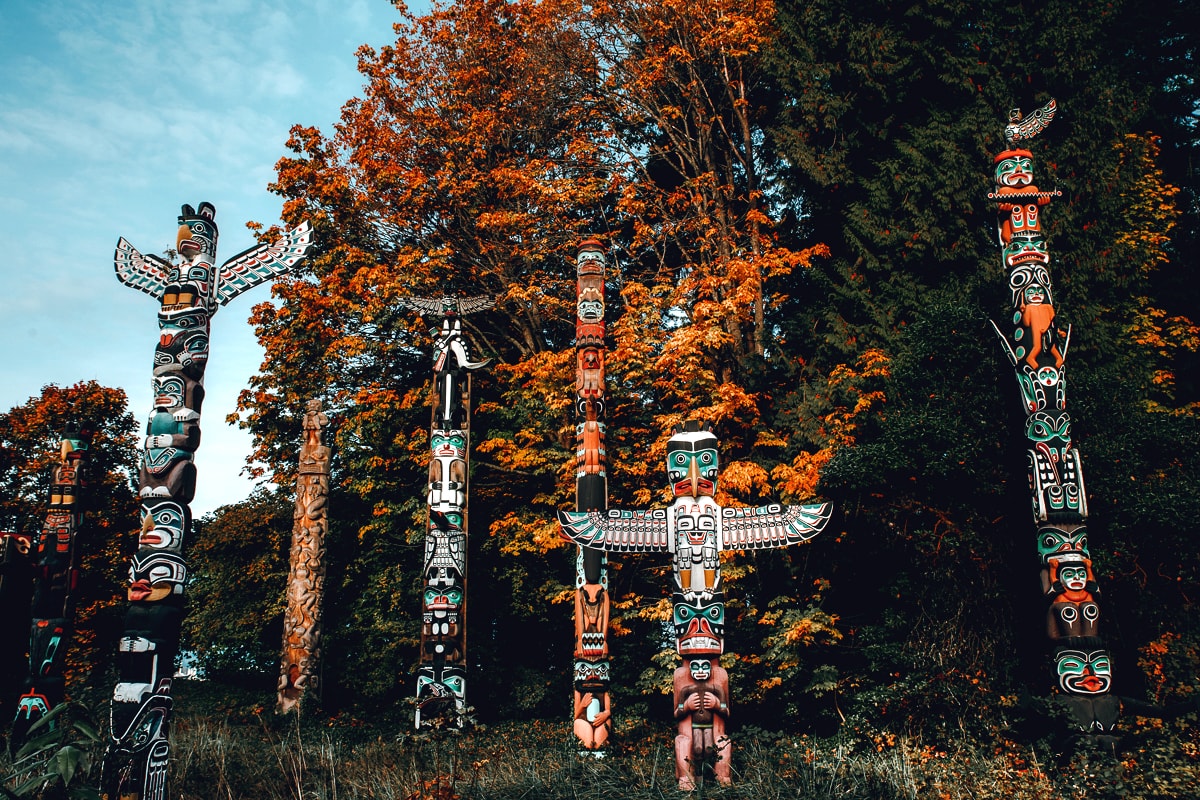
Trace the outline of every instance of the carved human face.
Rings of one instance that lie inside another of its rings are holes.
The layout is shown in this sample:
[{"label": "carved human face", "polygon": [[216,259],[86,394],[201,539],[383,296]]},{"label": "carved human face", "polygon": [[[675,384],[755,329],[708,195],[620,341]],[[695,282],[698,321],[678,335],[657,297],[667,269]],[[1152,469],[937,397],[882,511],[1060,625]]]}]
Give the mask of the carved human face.
[{"label": "carved human face", "polygon": [[1044,288],[1040,284],[1034,283],[1026,287],[1024,291],[1024,301],[1026,305],[1039,305],[1045,303],[1047,298],[1047,294]]},{"label": "carved human face", "polygon": [[130,584],[128,590],[128,599],[132,601],[159,601],[169,596],[182,594],[187,575],[186,565],[181,555],[168,551],[153,549],[144,549],[137,552],[131,562],[129,573]]},{"label": "carved human face", "polygon": [[432,434],[432,456],[430,466],[430,480],[427,500],[430,507],[443,512],[461,511],[465,503],[466,481],[466,434],[460,430],[435,430]]},{"label": "carved human face", "polygon": [[1003,187],[1022,188],[1030,185],[1033,181],[1032,154],[1026,151],[1010,151],[995,164],[995,176],[996,184]]},{"label": "carved human face", "polygon": [[710,431],[677,433],[667,443],[667,470],[669,480],[674,496],[710,496],[715,495],[718,473],[717,439]]},{"label": "carved human face", "polygon": [[688,665],[690,674],[693,680],[700,682],[706,681],[710,678],[712,673],[711,662],[709,659],[691,659]]},{"label": "carved human face", "polygon": [[1055,656],[1056,668],[1061,689],[1070,694],[1103,694],[1109,691],[1111,684],[1111,660],[1106,650],[1087,650],[1065,649],[1057,652]]},{"label": "carved human face", "polygon": [[1088,581],[1088,571],[1085,564],[1079,563],[1077,564],[1068,564],[1060,566],[1058,572],[1059,579],[1065,589],[1074,592],[1085,591]]}]

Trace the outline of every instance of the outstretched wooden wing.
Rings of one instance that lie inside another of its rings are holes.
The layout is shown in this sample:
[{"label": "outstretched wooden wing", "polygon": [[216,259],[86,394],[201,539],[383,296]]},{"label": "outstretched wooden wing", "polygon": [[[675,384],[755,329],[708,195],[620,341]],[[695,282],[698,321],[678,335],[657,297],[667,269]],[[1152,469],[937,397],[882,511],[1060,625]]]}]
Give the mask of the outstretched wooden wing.
[{"label": "outstretched wooden wing", "polygon": [[832,507],[830,503],[786,507],[776,504],[755,508],[721,508],[721,550],[743,550],[782,547],[811,539],[821,532],[830,519]]},{"label": "outstretched wooden wing", "polygon": [[304,221],[299,225],[287,231],[281,239],[273,243],[258,245],[232,257],[219,268],[216,283],[215,299],[223,306],[241,293],[262,283],[285,274],[293,268],[307,253],[314,242],[310,222]]},{"label": "outstretched wooden wing", "polygon": [[626,510],[613,509],[606,511],[580,512],[558,511],[560,529],[563,536],[582,546],[609,552],[664,552],[669,550],[669,530],[666,509],[645,510]]},{"label": "outstretched wooden wing", "polygon": [[154,255],[143,255],[126,240],[120,236],[114,255],[114,265],[117,277],[125,285],[144,292],[158,300],[162,298],[168,279],[171,266],[168,262]]},{"label": "outstretched wooden wing", "polygon": [[483,295],[464,298],[456,298],[448,295],[440,297],[403,297],[396,300],[400,305],[423,314],[446,315],[449,311],[461,316],[490,308],[495,305],[495,300],[492,296]]}]

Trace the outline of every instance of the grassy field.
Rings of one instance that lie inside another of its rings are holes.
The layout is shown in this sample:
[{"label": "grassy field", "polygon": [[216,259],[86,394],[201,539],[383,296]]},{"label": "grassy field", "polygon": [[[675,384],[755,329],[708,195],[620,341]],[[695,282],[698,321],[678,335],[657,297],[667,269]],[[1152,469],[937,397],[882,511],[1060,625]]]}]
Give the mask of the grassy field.
[{"label": "grassy field", "polygon": [[[279,719],[269,711],[195,714],[181,709],[174,723],[170,797],[174,800],[646,800],[666,798],[897,800],[1106,800],[1110,798],[1200,798],[1200,738],[1186,720],[1167,726],[1135,722],[1118,755],[1084,748],[1059,753],[1044,743],[1023,744],[999,734],[986,740],[977,734],[938,744],[914,738],[847,726],[840,735],[821,739],[748,729],[733,732],[734,785],[725,789],[709,779],[689,795],[676,790],[671,749],[673,731],[665,724],[619,723],[606,758],[579,755],[565,721],[537,721],[415,735],[403,724],[373,725],[345,718]],[[98,746],[79,745],[85,752],[72,776],[73,797],[86,797],[97,776]],[[66,797],[61,785],[52,785],[24,796]]]}]

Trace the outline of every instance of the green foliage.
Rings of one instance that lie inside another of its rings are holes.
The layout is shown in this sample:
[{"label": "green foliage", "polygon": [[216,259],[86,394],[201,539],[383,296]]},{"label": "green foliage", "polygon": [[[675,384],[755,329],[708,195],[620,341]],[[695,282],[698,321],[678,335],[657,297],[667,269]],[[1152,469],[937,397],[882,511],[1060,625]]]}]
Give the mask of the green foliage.
[{"label": "green foliage", "polygon": [[5,781],[12,789],[2,789],[8,797],[65,797],[83,800],[99,800],[100,794],[93,786],[104,740],[82,705],[68,702],[60,704],[30,727],[28,740],[16,754],[10,754],[12,775]]},{"label": "green foliage", "polygon": [[284,589],[286,585],[294,500],[284,491],[269,492],[260,490],[244,501],[220,509],[198,522],[189,558],[193,578],[189,586],[189,607],[181,635],[182,649],[195,653],[199,670],[207,678],[262,677],[266,686],[273,686],[280,667]]},{"label": "green foliage", "polygon": [[[609,502],[629,508],[663,504],[660,458],[669,426],[690,415],[712,417],[722,441],[723,502],[834,500],[839,515],[809,546],[727,559],[727,654],[740,714],[791,731],[859,726],[873,737],[917,736],[945,757],[956,735],[980,736],[1039,716],[1012,698],[1049,687],[1017,388],[988,320],[1010,313],[987,194],[1007,110],[1058,99],[1059,117],[1033,145],[1038,186],[1065,192],[1046,212],[1059,324],[1073,323],[1068,361],[1074,438],[1085,456],[1093,554],[1121,693],[1187,692],[1200,566],[1190,534],[1200,496],[1194,270],[1200,221],[1194,170],[1196,4],[1173,0],[1150,13],[1130,0],[1102,4],[1061,0],[1029,8],[951,0],[923,5],[827,0],[740,8],[728,3],[503,3],[475,0],[402,21],[394,47],[359,53],[368,85],[332,135],[297,127],[275,184],[290,218],[313,217],[321,252],[254,315],[269,361],[241,400],[241,417],[282,486],[293,475],[301,399],[321,394],[340,415],[331,499],[325,685],[330,709],[404,717],[416,652],[428,436],[428,322],[397,309],[397,296],[493,293],[499,306],[463,323],[474,357],[495,359],[473,382],[468,612],[469,695],[487,722],[559,713],[569,692],[571,553],[556,542],[552,511],[570,505],[573,468],[570,247],[578,237],[604,232],[615,258],[607,289]],[[189,635],[214,666],[254,665],[267,677],[278,638],[261,624],[278,618],[288,513],[283,494],[224,509],[204,524]],[[614,707],[621,714],[666,717],[659,695],[670,667],[665,559],[624,555],[612,560]],[[1014,765],[1013,797],[1049,791],[1046,773]],[[953,774],[894,790],[950,792]],[[1156,641],[1174,654],[1135,668]]]}]

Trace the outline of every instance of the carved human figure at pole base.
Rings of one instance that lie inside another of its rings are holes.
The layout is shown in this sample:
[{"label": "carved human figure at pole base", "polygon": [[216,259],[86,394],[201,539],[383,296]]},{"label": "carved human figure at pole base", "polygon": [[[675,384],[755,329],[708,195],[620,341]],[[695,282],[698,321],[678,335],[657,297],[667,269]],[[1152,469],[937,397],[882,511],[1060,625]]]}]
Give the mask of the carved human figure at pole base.
[{"label": "carved human figure at pole base", "polygon": [[604,747],[611,731],[611,704],[608,690],[609,678],[609,662],[605,660],[575,660],[574,700],[574,732],[578,740],[586,749],[594,751]]},{"label": "carved human figure at pole base", "polygon": [[714,771],[719,784],[731,785],[731,760],[732,746],[726,735],[726,724],[729,714],[729,681],[727,671],[707,658],[688,658],[673,674],[674,717],[677,722],[677,734],[675,742],[676,776],[680,791],[692,791],[695,787],[695,775],[705,761],[715,758]]}]

